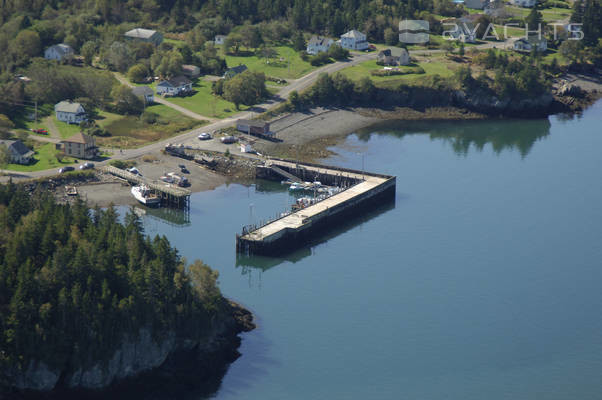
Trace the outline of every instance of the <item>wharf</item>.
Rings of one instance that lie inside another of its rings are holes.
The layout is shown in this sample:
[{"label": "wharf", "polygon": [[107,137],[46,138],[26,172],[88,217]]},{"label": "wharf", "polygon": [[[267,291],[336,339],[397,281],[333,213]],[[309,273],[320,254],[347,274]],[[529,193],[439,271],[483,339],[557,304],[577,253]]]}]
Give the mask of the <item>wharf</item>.
[{"label": "wharf", "polygon": [[149,180],[140,175],[134,174],[128,171],[111,166],[103,166],[100,171],[122,178],[130,183],[130,184],[145,185],[154,192],[161,198],[163,203],[181,208],[189,208],[191,191],[183,188],[172,186],[168,186],[163,182]]},{"label": "wharf", "polygon": [[309,241],[316,235],[336,224],[337,220],[351,214],[357,214],[361,207],[377,204],[394,198],[397,177],[322,165],[271,159],[263,166],[258,167],[257,176],[262,178],[273,179],[283,175],[280,170],[305,180],[319,180],[328,184],[345,188],[346,189],[307,207],[279,218],[260,227],[244,227],[241,235],[237,235],[237,251],[241,253],[254,254],[276,254],[299,246]]}]

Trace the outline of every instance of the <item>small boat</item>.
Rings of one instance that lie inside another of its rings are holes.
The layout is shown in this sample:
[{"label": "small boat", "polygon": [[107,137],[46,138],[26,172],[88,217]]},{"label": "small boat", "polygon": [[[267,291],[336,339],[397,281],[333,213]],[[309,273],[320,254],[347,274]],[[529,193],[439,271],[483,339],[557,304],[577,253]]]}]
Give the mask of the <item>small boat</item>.
[{"label": "small boat", "polygon": [[78,195],[77,188],[74,186],[65,186],[65,190],[67,195],[70,196],[76,196]]},{"label": "small boat", "polygon": [[298,182],[293,182],[288,189],[292,191],[303,190],[305,189],[304,185]]},{"label": "small boat", "polygon": [[165,175],[167,176],[161,176],[160,179],[161,180],[164,182],[169,183],[173,183],[174,181],[173,177],[169,175]]},{"label": "small boat", "polygon": [[146,185],[136,186],[132,187],[131,192],[134,197],[142,204],[148,206],[159,206],[161,199],[153,193]]}]

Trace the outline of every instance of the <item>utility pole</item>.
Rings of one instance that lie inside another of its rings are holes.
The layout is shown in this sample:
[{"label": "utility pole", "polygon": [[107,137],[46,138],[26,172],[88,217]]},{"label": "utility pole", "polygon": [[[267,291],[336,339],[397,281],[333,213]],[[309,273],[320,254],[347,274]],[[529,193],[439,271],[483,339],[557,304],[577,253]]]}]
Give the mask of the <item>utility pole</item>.
[{"label": "utility pole", "polygon": [[37,100],[35,100],[34,105],[34,120],[36,123],[38,119],[37,116]]}]

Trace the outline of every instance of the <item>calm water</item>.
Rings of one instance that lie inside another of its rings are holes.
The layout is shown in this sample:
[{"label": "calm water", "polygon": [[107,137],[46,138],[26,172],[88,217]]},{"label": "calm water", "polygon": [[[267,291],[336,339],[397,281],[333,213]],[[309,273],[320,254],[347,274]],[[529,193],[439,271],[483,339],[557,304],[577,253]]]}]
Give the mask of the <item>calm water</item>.
[{"label": "calm water", "polygon": [[602,101],[578,118],[565,121],[555,116],[547,120],[408,124],[399,122],[377,126],[349,137],[329,163],[357,168],[398,175],[396,202],[349,223],[312,246],[283,259],[235,258],[235,235],[242,225],[272,216],[293,200],[281,185],[261,182],[254,186],[233,185],[194,195],[189,225],[168,224],[154,217],[145,218],[147,232],[166,234],[188,259],[201,258],[219,271],[222,293],[246,305],[257,315],[258,329],[243,336],[242,357],[231,366],[214,397],[218,399],[579,399],[602,399],[602,154]]}]

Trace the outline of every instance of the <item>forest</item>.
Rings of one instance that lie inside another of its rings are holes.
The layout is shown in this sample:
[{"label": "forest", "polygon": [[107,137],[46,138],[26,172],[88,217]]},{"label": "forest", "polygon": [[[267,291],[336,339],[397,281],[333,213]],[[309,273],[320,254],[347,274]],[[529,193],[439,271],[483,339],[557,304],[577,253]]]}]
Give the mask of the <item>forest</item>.
[{"label": "forest", "polygon": [[0,187],[0,347],[0,385],[8,382],[7,371],[26,367],[32,359],[43,361],[50,367],[58,369],[67,366],[84,366],[106,359],[127,335],[136,335],[142,327],[150,328],[157,339],[169,330],[184,338],[197,338],[207,331],[226,303],[217,286],[218,273],[199,261],[188,265],[164,236],[145,237],[141,221],[132,210],[125,215],[121,223],[115,208],[91,209],[81,200],[72,205],[57,204],[50,194],[36,193],[31,196],[21,187],[11,183]]}]

